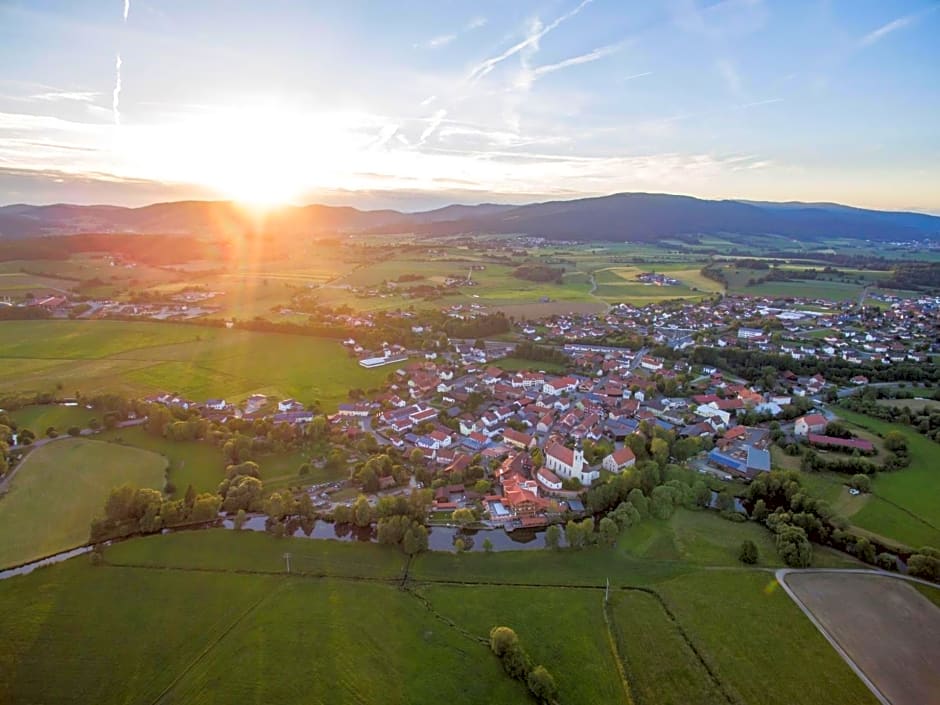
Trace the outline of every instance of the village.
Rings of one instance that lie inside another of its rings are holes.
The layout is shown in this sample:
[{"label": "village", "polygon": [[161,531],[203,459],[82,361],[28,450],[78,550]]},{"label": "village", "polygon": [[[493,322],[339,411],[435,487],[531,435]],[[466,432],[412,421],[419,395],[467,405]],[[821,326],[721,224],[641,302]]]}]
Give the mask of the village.
[{"label": "village", "polygon": [[[721,349],[772,351],[792,358],[835,359],[850,363],[875,362],[882,366],[914,362],[937,345],[927,339],[936,319],[937,301],[912,301],[860,312],[800,312],[759,302],[729,301],[710,306],[688,304],[669,311],[616,307],[605,316],[563,316],[539,325],[523,324],[521,334],[533,341],[555,343],[554,351],[566,363],[529,361],[520,370],[514,355],[526,342],[447,340],[446,344],[416,348],[388,342],[369,350],[349,336],[342,344],[365,366],[394,365],[384,389],[341,405],[328,419],[331,425],[354,439],[370,434],[378,447],[393,447],[425,469],[419,474],[434,490],[433,511],[441,515],[473,507],[483,525],[512,530],[541,527],[567,516],[583,514],[583,491],[637,464],[637,453],[655,434],[666,432],[677,441],[671,459],[717,479],[747,482],[772,469],[770,443],[793,443],[863,455],[875,450],[867,439],[826,435],[834,416],[824,404],[869,384],[869,378],[859,374],[836,385],[820,373],[799,375],[789,370],[766,372],[757,383],[693,359],[698,340]],[[147,401],[198,409],[205,418],[223,423],[229,418],[260,419],[301,427],[312,422],[317,412],[299,402],[254,395],[236,405],[217,398],[199,404],[171,395],[155,395]],[[601,340],[625,330],[643,338],[639,349],[572,341]],[[808,331],[819,332],[815,343],[789,347],[778,336],[798,336]],[[444,315],[471,319],[482,314],[477,308],[449,307]],[[483,485],[463,481],[470,466],[483,469]],[[742,318],[761,318],[763,328],[735,325]],[[396,479],[381,477],[380,492],[395,491]],[[434,334],[429,326],[414,324],[411,333]],[[365,330],[375,324],[367,317],[356,321]],[[500,360],[512,358],[514,369],[502,369]],[[424,485],[412,476],[411,488]]]}]

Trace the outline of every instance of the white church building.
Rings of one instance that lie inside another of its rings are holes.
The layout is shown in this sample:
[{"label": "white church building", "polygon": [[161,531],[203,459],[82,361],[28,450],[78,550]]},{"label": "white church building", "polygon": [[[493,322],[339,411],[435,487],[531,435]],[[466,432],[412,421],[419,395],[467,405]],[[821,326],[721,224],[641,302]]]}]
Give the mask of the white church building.
[{"label": "white church building", "polygon": [[586,466],[583,453],[580,445],[573,449],[569,449],[560,443],[553,441],[545,447],[545,467],[560,477],[577,479],[583,485],[589,486],[599,478],[599,471],[590,469]]}]

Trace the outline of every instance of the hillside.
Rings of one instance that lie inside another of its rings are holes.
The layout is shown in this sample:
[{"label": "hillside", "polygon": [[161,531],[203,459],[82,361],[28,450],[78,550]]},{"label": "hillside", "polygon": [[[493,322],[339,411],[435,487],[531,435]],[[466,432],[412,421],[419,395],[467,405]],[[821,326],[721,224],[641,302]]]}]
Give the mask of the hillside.
[{"label": "hillside", "polygon": [[391,210],[364,211],[353,208],[318,205],[280,208],[259,216],[230,202],[191,201],[156,204],[139,208],[65,205],[33,206],[18,204],[0,208],[0,237],[7,239],[94,232],[105,233],[218,234],[258,231],[292,235],[374,234],[410,232],[426,235],[487,234],[522,234],[560,240],[643,242],[684,235],[728,233],[758,236],[775,235],[804,240],[846,238],[886,241],[934,239],[940,236],[940,217],[916,213],[875,211],[825,203],[776,203],[708,200],[667,194],[625,193],[601,197],[510,206],[492,204],[456,205],[419,213],[407,213]]}]

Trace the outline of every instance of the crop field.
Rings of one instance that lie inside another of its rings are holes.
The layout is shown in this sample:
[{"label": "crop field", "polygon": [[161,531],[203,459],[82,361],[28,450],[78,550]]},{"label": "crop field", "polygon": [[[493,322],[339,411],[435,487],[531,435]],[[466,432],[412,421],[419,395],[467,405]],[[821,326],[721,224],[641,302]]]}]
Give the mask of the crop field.
[{"label": "crop field", "polygon": [[907,437],[911,463],[907,468],[891,473],[879,473],[872,482],[873,497],[860,509],[849,517],[855,525],[915,548],[925,545],[940,546],[940,466],[936,461],[940,446],[905,425],[893,424],[838,408],[838,415],[849,422],[880,436],[894,429]]},{"label": "crop field", "polygon": [[893,577],[829,573],[788,574],[785,580],[797,597],[812,613],[831,637],[844,649],[859,668],[894,705],[923,705],[940,702],[940,652],[937,648],[937,635],[940,631],[940,610],[910,585]]},{"label": "crop field", "polygon": [[67,438],[54,441],[30,452],[18,468],[7,493],[0,498],[0,566],[14,565],[82,544],[88,540],[90,521],[101,514],[110,489],[126,483],[139,487],[162,488],[166,461],[158,455],[144,450],[122,447],[93,440]]},{"label": "crop field", "polygon": [[142,395],[163,391],[177,392],[198,400],[219,396],[234,401],[257,392],[309,402],[319,401],[328,409],[335,409],[351,388],[371,389],[381,383],[393,367],[366,370],[350,357],[337,341],[314,337],[140,322],[96,321],[9,321],[0,323],[0,360],[4,361],[0,377],[0,391],[80,391],[87,394],[110,392]]}]

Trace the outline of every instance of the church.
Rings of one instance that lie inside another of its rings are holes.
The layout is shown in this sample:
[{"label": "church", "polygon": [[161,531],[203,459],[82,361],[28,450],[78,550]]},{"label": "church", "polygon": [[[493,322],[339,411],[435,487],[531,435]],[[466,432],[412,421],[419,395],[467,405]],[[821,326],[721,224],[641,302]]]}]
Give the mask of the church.
[{"label": "church", "polygon": [[590,470],[586,465],[580,444],[574,449],[570,449],[556,441],[550,441],[545,447],[545,467],[559,476],[565,478],[575,478],[583,485],[589,486],[599,478],[599,470]]}]

